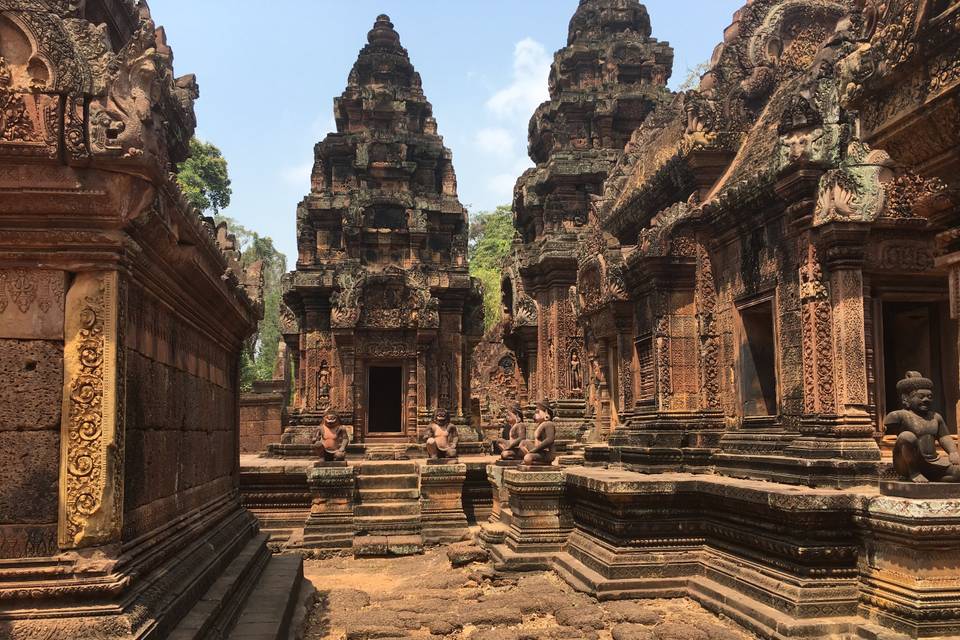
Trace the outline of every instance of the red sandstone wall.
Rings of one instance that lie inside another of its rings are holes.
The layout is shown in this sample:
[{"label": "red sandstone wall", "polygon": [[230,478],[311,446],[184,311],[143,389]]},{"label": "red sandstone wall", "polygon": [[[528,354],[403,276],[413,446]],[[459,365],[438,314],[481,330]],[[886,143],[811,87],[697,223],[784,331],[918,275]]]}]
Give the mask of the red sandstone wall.
[{"label": "red sandstone wall", "polygon": [[188,325],[174,313],[160,310],[152,299],[145,299],[139,289],[131,287],[125,351],[127,378],[125,457],[124,539],[128,540],[167,524],[174,518],[230,494],[236,482],[237,445],[235,427],[237,419],[236,396],[233,390],[235,365],[231,364],[227,353],[210,337]]},{"label": "red sandstone wall", "polygon": [[279,394],[243,394],[240,401],[240,453],[255,453],[266,450],[267,444],[280,442],[280,438],[284,428],[283,421],[283,396]]},{"label": "red sandstone wall", "polygon": [[51,340],[27,340],[0,338],[0,378],[4,381],[0,388],[0,558],[47,557],[57,553],[57,535],[61,397],[63,381],[63,342]]}]

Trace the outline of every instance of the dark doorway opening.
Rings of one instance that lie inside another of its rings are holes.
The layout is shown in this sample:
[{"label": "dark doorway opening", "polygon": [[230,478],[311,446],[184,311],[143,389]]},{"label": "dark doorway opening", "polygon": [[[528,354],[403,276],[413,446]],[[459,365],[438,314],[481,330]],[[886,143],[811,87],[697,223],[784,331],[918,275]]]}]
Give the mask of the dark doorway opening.
[{"label": "dark doorway opening", "polygon": [[917,302],[888,302],[883,302],[883,333],[884,391],[883,413],[902,408],[902,402],[896,390],[896,383],[909,371],[917,371],[933,381],[935,386],[932,409],[947,417],[948,424],[952,424],[953,395],[945,371],[944,357],[949,355],[951,341],[945,341],[941,326],[945,321],[946,312],[940,304]]},{"label": "dark doorway opening", "polygon": [[401,367],[378,366],[369,368],[368,405],[368,433],[402,433],[403,400],[402,371]]},{"label": "dark doorway opening", "polygon": [[744,417],[764,417],[777,415],[777,392],[775,339],[774,330],[773,307],[771,301],[740,309],[742,328],[739,358],[740,362],[740,390]]}]

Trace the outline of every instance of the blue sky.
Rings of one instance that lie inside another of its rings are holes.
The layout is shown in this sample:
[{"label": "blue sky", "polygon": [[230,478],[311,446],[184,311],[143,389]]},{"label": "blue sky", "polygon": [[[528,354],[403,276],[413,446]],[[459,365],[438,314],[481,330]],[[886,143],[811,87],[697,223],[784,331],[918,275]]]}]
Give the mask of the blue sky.
[{"label": "blue sky", "polygon": [[[269,235],[287,256],[290,269],[295,261],[295,206],[308,192],[313,145],[333,129],[333,98],[343,92],[349,71],[378,13],[389,13],[421,77],[446,144],[453,152],[461,201],[474,213],[510,202],[514,180],[530,163],[526,153],[526,127],[533,110],[547,95],[547,75],[554,51],[566,45],[567,25],[578,4],[577,0],[249,0],[151,0],[151,11],[157,24],[165,26],[174,53],[176,74],[196,73],[202,91],[197,110],[200,137],[219,146],[228,160],[233,189],[232,205],[224,212],[262,235]],[[733,15],[745,0],[650,0],[645,3],[651,16],[654,38],[671,42],[676,54],[671,85],[674,89],[687,76],[687,70],[708,59]]]}]

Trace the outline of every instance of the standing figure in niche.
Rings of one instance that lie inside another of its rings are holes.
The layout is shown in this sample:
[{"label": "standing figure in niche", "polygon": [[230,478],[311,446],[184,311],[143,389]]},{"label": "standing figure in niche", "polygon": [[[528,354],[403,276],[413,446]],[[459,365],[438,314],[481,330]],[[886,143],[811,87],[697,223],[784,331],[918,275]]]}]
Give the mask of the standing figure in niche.
[{"label": "standing figure in niche", "polygon": [[449,412],[445,409],[441,408],[436,410],[433,421],[425,433],[426,450],[430,459],[439,459],[443,458],[450,459],[457,457],[457,451],[458,433],[456,427],[449,422]]},{"label": "standing figure in niche", "polygon": [[325,414],[321,426],[314,434],[314,446],[320,448],[325,462],[339,462],[345,460],[345,452],[349,439],[349,434],[340,420],[338,413],[333,410],[328,410]]},{"label": "standing figure in niche", "polygon": [[524,440],[519,446],[520,451],[524,454],[523,461],[525,465],[540,466],[550,466],[555,458],[554,448],[555,444],[556,428],[552,421],[554,417],[554,410],[548,401],[544,400],[536,403],[535,407],[534,420],[536,427],[533,440]]},{"label": "standing figure in niche", "polygon": [[329,399],[330,393],[330,370],[326,360],[322,360],[317,376],[318,400],[318,405],[325,399]]},{"label": "standing figure in niche", "polygon": [[570,362],[571,376],[571,390],[582,390],[582,378],[581,365],[578,353],[575,349],[571,354]]},{"label": "standing figure in niche", "polygon": [[526,440],[527,435],[526,430],[526,426],[523,421],[523,413],[519,403],[514,402],[506,409],[506,422],[509,427],[509,432],[505,438],[496,441],[501,453],[502,460],[520,460],[524,455],[520,448],[522,443]]},{"label": "standing figure in niche", "polygon": [[[960,482],[960,451],[943,418],[940,414],[931,410],[934,382],[915,371],[909,371],[896,387],[905,408],[889,413],[884,420],[886,431],[898,434],[893,453],[893,463],[896,470],[902,477],[918,483],[937,482]],[[937,449],[938,442],[947,456],[942,456]]]}]

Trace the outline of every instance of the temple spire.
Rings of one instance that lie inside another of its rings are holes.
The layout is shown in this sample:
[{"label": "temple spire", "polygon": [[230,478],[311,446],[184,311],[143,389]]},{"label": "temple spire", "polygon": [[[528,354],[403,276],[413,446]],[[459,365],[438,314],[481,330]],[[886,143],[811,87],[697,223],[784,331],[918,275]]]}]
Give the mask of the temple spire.
[{"label": "temple spire", "polygon": [[383,48],[393,48],[402,50],[399,35],[396,31],[388,15],[381,13],[377,18],[372,30],[368,34],[368,41],[370,45]]}]

